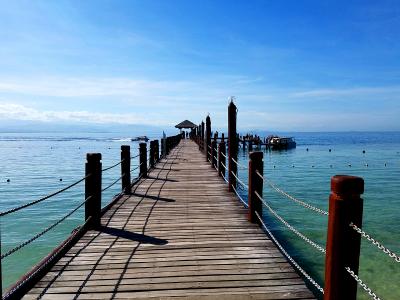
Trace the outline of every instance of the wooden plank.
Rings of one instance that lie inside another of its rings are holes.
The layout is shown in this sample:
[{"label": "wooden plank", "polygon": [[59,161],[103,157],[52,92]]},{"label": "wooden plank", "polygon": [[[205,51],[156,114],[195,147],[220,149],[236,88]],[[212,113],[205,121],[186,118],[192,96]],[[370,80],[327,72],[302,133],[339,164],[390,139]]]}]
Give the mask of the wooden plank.
[{"label": "wooden plank", "polygon": [[24,298],[28,299],[37,298],[40,293],[43,299],[74,299],[78,293],[80,299],[181,299],[311,299],[315,299],[302,280],[272,242],[257,225],[249,223],[246,219],[246,210],[233,194],[229,192],[225,183],[210,166],[193,142],[185,140],[166,158],[161,160],[154,169],[133,188],[131,195],[124,195],[103,216],[101,221],[103,228],[99,231],[88,231],[48,273],[34,287]]}]

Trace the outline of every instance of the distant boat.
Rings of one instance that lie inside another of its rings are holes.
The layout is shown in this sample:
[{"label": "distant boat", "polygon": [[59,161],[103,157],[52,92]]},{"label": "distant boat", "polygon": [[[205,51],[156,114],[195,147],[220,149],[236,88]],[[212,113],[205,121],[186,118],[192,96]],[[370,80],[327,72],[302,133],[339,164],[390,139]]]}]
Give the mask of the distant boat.
[{"label": "distant boat", "polygon": [[142,141],[146,142],[150,139],[146,136],[137,136],[139,137],[131,138],[131,141]]},{"label": "distant boat", "polygon": [[273,136],[269,141],[269,145],[272,150],[284,150],[296,148],[296,143],[293,137],[281,137]]}]

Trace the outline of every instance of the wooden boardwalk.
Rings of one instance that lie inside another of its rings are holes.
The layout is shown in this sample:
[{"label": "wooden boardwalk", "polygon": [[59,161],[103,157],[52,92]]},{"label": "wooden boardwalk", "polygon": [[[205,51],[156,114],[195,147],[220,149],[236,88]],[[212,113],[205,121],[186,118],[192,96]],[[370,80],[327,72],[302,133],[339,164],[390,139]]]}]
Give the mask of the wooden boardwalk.
[{"label": "wooden boardwalk", "polygon": [[314,299],[313,295],[302,280],[272,242],[257,225],[249,223],[246,218],[246,210],[232,193],[228,193],[228,187],[216,171],[210,171],[211,167],[194,142],[184,139],[166,158],[161,160],[146,178],[133,187],[131,195],[123,196],[102,218],[102,227],[100,231],[88,231],[48,273],[25,295],[24,299],[38,298],[47,299],[182,299]]}]

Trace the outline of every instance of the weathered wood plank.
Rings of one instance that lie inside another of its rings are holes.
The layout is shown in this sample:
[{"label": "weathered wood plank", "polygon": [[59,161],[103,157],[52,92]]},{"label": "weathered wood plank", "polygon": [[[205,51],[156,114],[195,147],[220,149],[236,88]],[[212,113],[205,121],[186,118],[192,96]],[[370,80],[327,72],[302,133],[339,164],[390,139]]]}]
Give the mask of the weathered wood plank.
[{"label": "weathered wood plank", "polygon": [[314,299],[313,295],[296,272],[260,228],[246,220],[246,211],[233,194],[229,192],[225,183],[210,166],[192,141],[183,141],[168,157],[160,161],[154,169],[133,188],[131,195],[125,195],[103,215],[101,231],[88,231],[23,299],[37,298],[40,293],[43,299],[76,299],[77,294],[81,299],[203,299]]}]

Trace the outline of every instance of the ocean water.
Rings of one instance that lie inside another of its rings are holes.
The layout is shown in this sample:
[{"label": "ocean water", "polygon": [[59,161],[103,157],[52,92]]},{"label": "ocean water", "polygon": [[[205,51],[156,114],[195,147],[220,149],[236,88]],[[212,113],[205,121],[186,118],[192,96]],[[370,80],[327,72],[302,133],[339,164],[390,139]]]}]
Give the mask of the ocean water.
[{"label": "ocean water", "polygon": [[[365,181],[363,229],[395,253],[400,253],[400,132],[366,133],[350,133],[285,133],[295,137],[298,144],[297,148],[289,151],[264,151],[264,174],[279,187],[295,197],[327,211],[331,176],[337,174],[360,175]],[[83,177],[86,152],[102,152],[103,168],[118,162],[120,155],[120,144],[131,144],[131,155],[137,154],[138,143],[130,142],[128,136],[116,133],[108,134],[97,133],[79,134],[65,133],[45,134],[41,133],[17,134],[0,133],[0,211],[31,201],[65,186]],[[1,218],[1,253],[5,252],[44,229],[76,207],[84,198],[84,182],[68,191],[32,207]],[[75,228],[83,222],[83,207],[73,215],[44,236],[2,261],[3,287],[9,286],[60,243]],[[400,266],[396,262],[363,238],[360,262],[360,277],[383,299],[400,299]],[[327,218],[298,205],[264,185],[263,195],[284,219],[314,241],[323,246],[326,238]],[[263,218],[286,249],[317,282],[323,285],[324,257],[287,229],[264,208]],[[120,176],[120,168],[116,167],[103,174],[103,188]],[[120,182],[103,193],[103,207],[120,191]],[[239,163],[247,165],[248,151],[239,150]],[[239,169],[239,176],[247,183],[247,171]],[[359,290],[358,299],[370,299],[364,291]],[[243,197],[247,199],[247,191],[239,190]],[[155,133],[150,137],[158,138],[159,134]],[[269,135],[261,132],[261,136]]]}]

